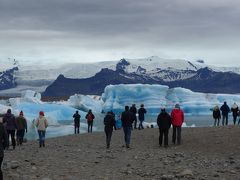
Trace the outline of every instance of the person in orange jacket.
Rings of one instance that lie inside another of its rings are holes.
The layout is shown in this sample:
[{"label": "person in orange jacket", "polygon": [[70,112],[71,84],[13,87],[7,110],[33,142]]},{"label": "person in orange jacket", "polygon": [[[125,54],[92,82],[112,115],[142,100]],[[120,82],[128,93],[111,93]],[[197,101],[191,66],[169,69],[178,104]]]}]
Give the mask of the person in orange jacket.
[{"label": "person in orange jacket", "polygon": [[175,144],[176,140],[176,135],[177,137],[177,144],[180,145],[181,143],[181,128],[184,121],[184,112],[180,109],[180,105],[178,104],[176,104],[174,109],[172,110],[171,115],[172,122],[173,128],[172,143]]}]

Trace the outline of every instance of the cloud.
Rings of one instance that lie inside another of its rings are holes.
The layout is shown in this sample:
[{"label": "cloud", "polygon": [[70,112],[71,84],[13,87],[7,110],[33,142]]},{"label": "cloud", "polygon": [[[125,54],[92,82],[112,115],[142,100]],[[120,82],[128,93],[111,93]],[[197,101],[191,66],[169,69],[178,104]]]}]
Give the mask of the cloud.
[{"label": "cloud", "polygon": [[239,33],[240,25],[239,21],[240,15],[240,2],[232,0],[203,0],[199,1],[183,0],[173,0],[169,1],[163,0],[140,0],[136,1],[130,0],[98,0],[94,1],[84,0],[53,0],[49,1],[45,0],[38,1],[26,0],[0,0],[0,48],[2,57],[20,56],[22,58],[26,57],[43,58],[51,57],[54,59],[73,59],[81,61],[83,59],[98,60],[103,58],[111,60],[120,58],[126,55],[133,57],[138,57],[156,55],[160,56],[162,55],[171,58],[198,58],[207,57],[206,61],[213,62],[220,61],[224,64],[227,57],[231,58],[229,62],[235,62],[238,57],[235,51],[239,51],[240,44]]}]

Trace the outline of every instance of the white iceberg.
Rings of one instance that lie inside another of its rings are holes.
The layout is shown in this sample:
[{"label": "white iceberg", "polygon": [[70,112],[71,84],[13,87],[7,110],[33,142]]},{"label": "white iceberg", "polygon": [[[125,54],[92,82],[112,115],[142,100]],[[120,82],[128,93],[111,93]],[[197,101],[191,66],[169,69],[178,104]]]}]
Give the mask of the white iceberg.
[{"label": "white iceberg", "polygon": [[76,94],[72,96],[68,99],[68,104],[73,107],[77,109],[79,109],[86,112],[90,109],[94,112],[101,112],[102,110],[102,103],[101,98],[98,97],[100,96],[92,96],[86,95]]},{"label": "white iceberg", "polygon": [[184,111],[186,115],[207,115],[211,113],[210,109],[216,105],[221,106],[225,100],[230,107],[234,102],[239,103],[240,101],[240,95],[221,94],[199,93],[193,92],[190,90],[183,88],[170,88],[167,86],[160,85],[136,84],[129,84],[127,85],[123,84],[118,85],[110,85],[106,87],[102,95],[103,105],[103,111],[106,112],[110,110],[117,112],[123,111],[125,105],[132,106],[130,105],[135,104],[139,108],[142,103],[150,114],[156,114],[160,112],[160,107],[166,107],[168,112],[170,112],[176,103],[179,103],[181,107]]}]

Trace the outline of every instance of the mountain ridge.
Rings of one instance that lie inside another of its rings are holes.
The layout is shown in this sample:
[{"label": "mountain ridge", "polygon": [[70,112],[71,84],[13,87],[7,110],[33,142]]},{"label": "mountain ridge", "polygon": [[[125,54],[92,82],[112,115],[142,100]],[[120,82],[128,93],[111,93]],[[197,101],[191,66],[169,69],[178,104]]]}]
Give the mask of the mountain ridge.
[{"label": "mountain ridge", "polygon": [[[101,81],[94,76],[100,77],[98,73],[102,73],[107,69],[112,71],[107,71],[109,78],[114,71],[113,77],[116,79],[112,79],[107,83],[106,77],[101,76],[105,78],[103,84],[108,84],[112,81],[122,83],[154,83],[169,84],[170,86],[177,85],[187,86],[185,81],[190,80],[195,83],[193,79],[197,79],[197,73],[201,69],[207,68],[213,72],[206,72],[203,74],[207,77],[206,73],[209,73],[208,77],[214,72],[230,74],[231,71],[238,75],[240,74],[240,68],[235,67],[225,68],[210,66],[206,65],[202,59],[195,62],[179,59],[165,59],[154,56],[153,57],[138,59],[130,59],[124,58],[118,61],[111,61],[92,63],[71,63],[63,65],[59,67],[45,67],[41,66],[32,68],[31,66],[25,67],[18,62],[17,67],[12,74],[12,85],[4,86],[1,87],[1,79],[0,82],[0,94],[11,92],[15,92],[17,93],[29,89],[40,92],[43,92],[56,81],[59,80],[58,77],[61,73],[67,82],[68,79],[79,79],[85,82],[84,79]],[[90,84],[89,82],[84,84]],[[232,92],[236,92],[234,89]],[[92,90],[88,92],[93,92]]]}]

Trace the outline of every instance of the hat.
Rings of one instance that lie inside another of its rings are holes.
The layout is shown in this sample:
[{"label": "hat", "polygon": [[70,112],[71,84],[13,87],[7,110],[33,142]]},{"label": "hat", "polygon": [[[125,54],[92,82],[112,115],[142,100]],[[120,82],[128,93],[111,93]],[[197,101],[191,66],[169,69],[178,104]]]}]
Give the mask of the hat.
[{"label": "hat", "polygon": [[175,108],[180,109],[180,105],[178,103],[177,105],[176,103]]},{"label": "hat", "polygon": [[44,116],[44,112],[42,110],[41,112],[40,110],[39,115]]},{"label": "hat", "polygon": [[23,111],[20,111],[19,116],[23,116]]},{"label": "hat", "polygon": [[11,113],[11,109],[9,109],[8,108],[7,113]]}]

